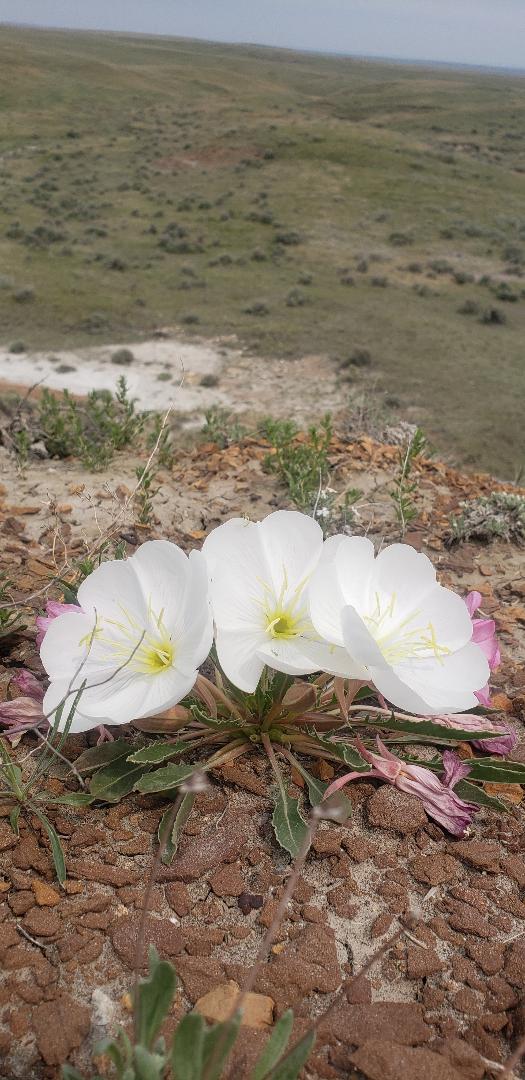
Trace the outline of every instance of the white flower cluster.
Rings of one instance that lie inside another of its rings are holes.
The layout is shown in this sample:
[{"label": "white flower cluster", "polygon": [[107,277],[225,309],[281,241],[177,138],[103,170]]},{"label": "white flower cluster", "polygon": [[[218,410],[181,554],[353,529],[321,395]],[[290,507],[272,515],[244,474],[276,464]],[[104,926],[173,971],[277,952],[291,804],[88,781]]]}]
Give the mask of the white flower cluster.
[{"label": "white flower cluster", "polygon": [[191,692],[200,666],[208,656],[214,636],[219,663],[227,679],[243,692],[254,692],[265,667],[296,676],[321,671],[370,684],[394,706],[421,715],[461,712],[478,704],[477,694],[488,682],[489,664],[482,648],[473,640],[473,624],[464,600],[439,584],[431,561],[407,545],[393,544],[376,556],[370,539],[337,535],[323,542],[322,530],[314,520],[296,511],[277,511],[258,523],[235,518],[216,528],[205,541],[201,552],[192,552],[189,557],[169,541],[148,541],[128,560],[102,563],[78,588],[78,611],[69,610],[50,621],[40,652],[50,680],[43,707],[51,721],[60,704],[84,686],[70,730],[79,731],[103,724],[122,724],[159,713],[177,704]]}]

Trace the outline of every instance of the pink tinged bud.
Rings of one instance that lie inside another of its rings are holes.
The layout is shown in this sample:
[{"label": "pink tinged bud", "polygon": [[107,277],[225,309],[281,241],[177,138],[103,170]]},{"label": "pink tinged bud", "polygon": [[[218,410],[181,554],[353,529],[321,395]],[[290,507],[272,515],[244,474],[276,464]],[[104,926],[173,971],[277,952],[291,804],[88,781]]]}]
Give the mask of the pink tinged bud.
[{"label": "pink tinged bud", "polygon": [[44,689],[34,675],[28,669],[22,669],[13,677],[12,682],[20,692],[24,696],[31,698],[35,701],[42,702],[44,697]]},{"label": "pink tinged bud", "polygon": [[466,605],[470,616],[472,617],[481,605],[482,601],[482,596],[480,592],[476,591],[472,591],[463,599]]},{"label": "pink tinged bud", "polygon": [[474,614],[479,609],[482,602],[482,595],[476,591],[471,591],[464,600],[472,622],[473,630],[472,639],[482,650],[488,661],[491,670],[497,669],[501,662],[501,656],[496,636],[496,629],[494,620],[485,618],[474,619]]},{"label": "pink tinged bud", "polygon": [[81,608],[75,604],[67,604],[56,601],[48,600],[46,604],[46,616],[37,616],[36,623],[37,628],[36,641],[37,647],[39,648],[52,621],[63,613],[70,612],[81,613]]},{"label": "pink tinged bud", "polygon": [[[357,742],[359,753],[374,767],[367,775],[382,779],[392,784],[399,789],[420,798],[428,815],[433,818],[453,835],[463,836],[479,807],[465,802],[453,792],[453,786],[468,774],[471,768],[450,752],[445,752],[443,760],[444,766],[444,776],[442,780],[425,767],[405,762],[393,755],[378,737],[376,741],[380,754],[374,754]],[[352,779],[363,776],[363,772],[352,772],[337,780],[329,786],[324,797],[326,799]]]},{"label": "pink tinged bud", "polygon": [[9,701],[0,703],[0,726],[4,728],[4,733],[10,738],[31,729],[38,728],[46,729],[49,725],[43,714],[42,703],[30,697],[22,696]]}]

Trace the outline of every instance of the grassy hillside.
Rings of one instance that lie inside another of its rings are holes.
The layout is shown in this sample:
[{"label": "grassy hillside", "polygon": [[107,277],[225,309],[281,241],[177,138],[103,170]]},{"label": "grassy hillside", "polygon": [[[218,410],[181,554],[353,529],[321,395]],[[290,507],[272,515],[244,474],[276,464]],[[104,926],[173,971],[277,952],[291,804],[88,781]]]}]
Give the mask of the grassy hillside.
[{"label": "grassy hillside", "polygon": [[[525,459],[523,336],[525,326],[524,79],[438,69],[429,70],[248,47],[242,48],[177,40],[0,28],[0,340],[44,348],[145,337],[159,324],[174,323],[201,334],[234,333],[260,354],[293,355],[321,350],[345,362],[357,349],[371,354],[366,378],[376,373],[378,390],[422,422],[440,452],[510,477]],[[344,378],[363,379],[362,370],[350,363]],[[342,404],[353,385],[341,380]]]}]

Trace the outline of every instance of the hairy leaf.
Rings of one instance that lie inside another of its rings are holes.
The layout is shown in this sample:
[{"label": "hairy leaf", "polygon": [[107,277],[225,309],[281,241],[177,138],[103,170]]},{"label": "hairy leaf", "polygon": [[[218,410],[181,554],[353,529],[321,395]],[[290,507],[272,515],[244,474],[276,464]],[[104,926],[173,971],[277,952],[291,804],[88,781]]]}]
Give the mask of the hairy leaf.
[{"label": "hairy leaf", "polygon": [[258,1059],[255,1067],[251,1076],[251,1080],[265,1080],[268,1074],[275,1066],[285,1051],[288,1044],[293,1025],[293,1011],[289,1008],[280,1018],[276,1024]]},{"label": "hairy leaf", "polygon": [[297,801],[289,796],[283,788],[279,788],[272,818],[272,823],[277,841],[295,859],[302,850],[308,833],[308,827],[300,813]]},{"label": "hairy leaf", "polygon": [[105,802],[117,802],[124,796],[130,793],[134,788],[139,778],[149,770],[149,766],[129,764],[124,757],[120,757],[109,765],[95,773],[90,784],[90,789],[93,796]]},{"label": "hairy leaf", "polygon": [[220,1080],[224,1065],[235,1042],[238,1034],[240,1023],[240,1016],[236,1016],[232,1020],[217,1024],[204,1033],[203,1072],[207,1080]]},{"label": "hairy leaf", "polygon": [[[346,821],[352,814],[352,804],[349,798],[342,792],[337,792],[324,803],[323,807],[324,815],[327,819],[342,822]],[[296,761],[296,766],[299,770],[307,785],[310,803],[313,807],[318,806],[323,802],[325,794],[329,784],[315,778]]]},{"label": "hairy leaf", "polygon": [[[180,835],[189,817],[195,801],[195,794],[189,791],[183,798],[181,804],[173,822],[169,835],[166,839],[164,849],[162,856],[162,862],[167,865],[170,864],[177,850]],[[158,833],[159,842],[161,842],[165,836],[165,831],[172,814],[173,807],[170,807],[164,814],[159,824]]]},{"label": "hairy leaf", "polygon": [[466,780],[461,780],[455,785],[454,790],[458,796],[466,801],[499,810],[501,812],[508,812],[508,805],[498,798],[491,796],[478,786]]},{"label": "hairy leaf", "polygon": [[283,1062],[275,1067],[267,1076],[267,1080],[297,1080],[300,1072],[307,1060],[312,1049],[315,1039],[315,1032],[307,1032],[305,1036],[298,1042],[286,1056]]},{"label": "hairy leaf", "polygon": [[376,727],[383,730],[413,734],[418,737],[431,738],[438,742],[445,740],[461,742],[494,738],[494,732],[490,732],[483,728],[478,731],[462,729],[460,725],[456,727],[447,727],[428,720],[418,720],[398,719],[393,716],[386,716],[381,718],[373,717],[369,718],[367,722],[371,728]]},{"label": "hairy leaf", "polygon": [[132,763],[157,765],[184,752],[194,746],[196,742],[190,743],[183,740],[179,740],[170,743],[160,741],[144,747],[130,755],[127,760]]},{"label": "hairy leaf", "polygon": [[[169,765],[143,776],[134,784],[134,789],[143,793],[148,793],[166,791],[176,788],[192,775],[198,768],[202,768],[202,765]],[[143,771],[145,766],[139,766],[138,768]]]},{"label": "hairy leaf", "polygon": [[50,842],[53,860],[58,880],[61,885],[66,881],[66,868],[64,856],[60,841],[55,829],[45,814],[38,810],[36,806],[30,803],[30,807],[38,818],[43,826],[49,838]]},{"label": "hairy leaf", "polygon": [[205,1031],[205,1025],[204,1018],[198,1013],[194,1012],[184,1016],[180,1022],[174,1034],[172,1047],[171,1060],[172,1071],[177,1080],[201,1080],[203,1067],[203,1062]]},{"label": "hairy leaf", "polygon": [[103,743],[99,746],[92,747],[84,751],[74,762],[76,770],[82,774],[91,772],[97,769],[105,766],[123,757],[127,757],[133,744],[128,739],[118,739],[111,742],[107,742]]},{"label": "hairy leaf", "polygon": [[139,981],[135,1006],[135,1013],[138,1024],[138,1042],[147,1048],[151,1049],[156,1036],[171,1006],[177,985],[177,978],[173,966],[167,961],[160,960],[157,952],[153,945],[149,947],[149,973],[148,977]]}]

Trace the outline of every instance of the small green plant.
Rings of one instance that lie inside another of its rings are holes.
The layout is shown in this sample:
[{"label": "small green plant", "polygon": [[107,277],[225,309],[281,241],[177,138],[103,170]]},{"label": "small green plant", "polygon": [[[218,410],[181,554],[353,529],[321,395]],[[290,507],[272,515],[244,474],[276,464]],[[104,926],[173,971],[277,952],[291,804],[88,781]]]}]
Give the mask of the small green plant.
[{"label": "small green plant", "polygon": [[493,492],[490,496],[481,496],[475,499],[462,502],[460,506],[461,514],[451,517],[450,526],[449,543],[468,541],[472,539],[484,541],[503,539],[521,544],[525,543],[525,497],[516,492]]},{"label": "small green plant", "polygon": [[23,617],[20,609],[13,605],[10,594],[10,589],[13,583],[8,578],[5,573],[0,573],[0,639],[9,635],[18,630],[24,629],[22,622]]},{"label": "small green plant", "polygon": [[36,422],[46,449],[52,457],[65,458],[78,455],[88,470],[97,471],[106,467],[116,451],[134,443],[143,430],[146,422],[145,414],[137,412],[134,400],[130,398],[125,377],[120,375],[114,395],[106,390],[92,390],[84,402],[78,402],[66,389],[58,396],[44,388],[36,410]]},{"label": "small green plant", "polygon": [[417,508],[415,504],[414,497],[417,491],[417,480],[413,479],[413,467],[416,460],[426,447],[426,439],[421,429],[418,426],[407,442],[400,450],[398,468],[390,494],[394,504],[397,519],[404,537],[408,525],[417,517]]},{"label": "small green plant", "polygon": [[13,341],[9,347],[9,352],[13,354],[21,354],[26,352],[26,347],[25,343],[21,340]]},{"label": "small green plant", "polygon": [[137,511],[137,520],[142,525],[151,525],[153,521],[153,500],[160,490],[161,486],[157,481],[158,467],[158,461],[148,465],[144,468],[140,466],[136,468],[135,474],[139,482],[135,496],[135,504]]},{"label": "small green plant", "polygon": [[116,365],[125,366],[130,365],[135,359],[132,351],[126,347],[121,347],[113,352],[111,358],[111,362]]},{"label": "small green plant", "polygon": [[246,433],[244,428],[233,417],[231,412],[219,406],[212,406],[204,412],[205,422],[201,430],[201,436],[203,440],[215,443],[222,449],[241,440]]},{"label": "small green plant", "polygon": [[266,456],[265,465],[268,470],[276,473],[287,488],[292,503],[300,510],[310,514],[325,522],[329,518],[335,492],[328,485],[330,470],[328,458],[329,447],[332,436],[332,425],[330,415],[326,415],[318,427],[312,426],[305,438],[300,436],[297,428],[293,421],[268,418],[262,423],[262,433],[272,447],[274,452]]}]

